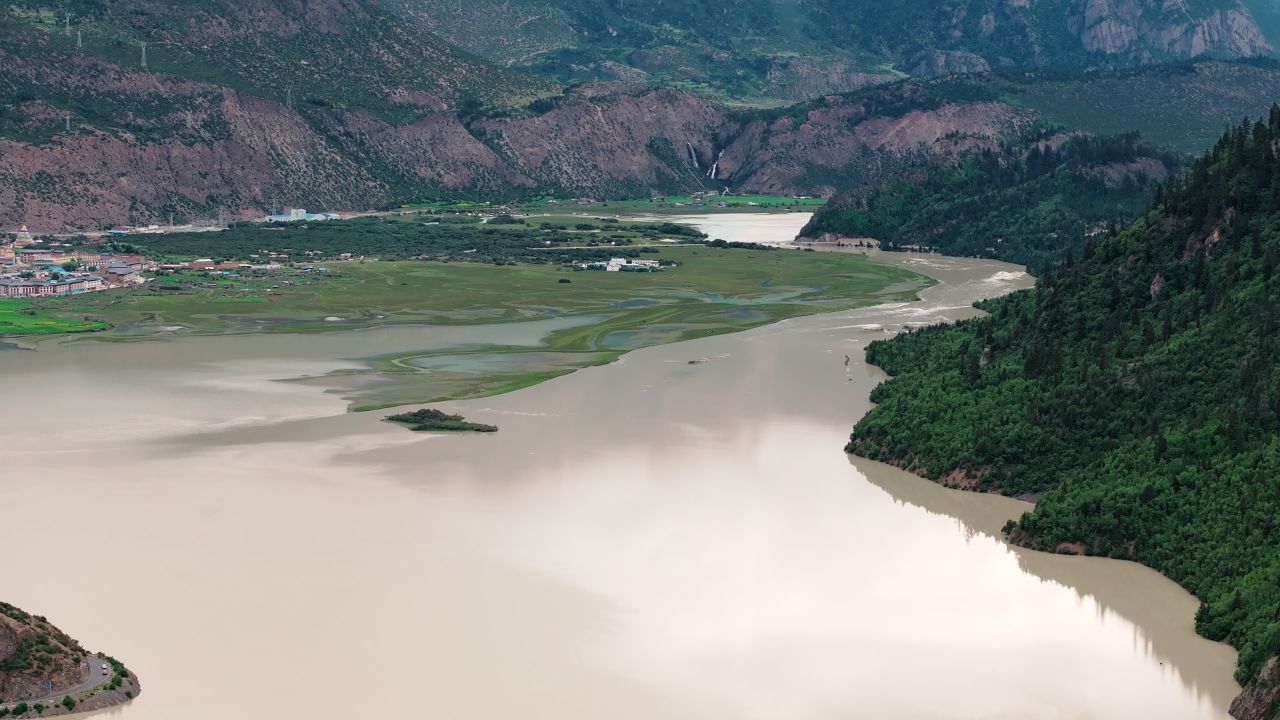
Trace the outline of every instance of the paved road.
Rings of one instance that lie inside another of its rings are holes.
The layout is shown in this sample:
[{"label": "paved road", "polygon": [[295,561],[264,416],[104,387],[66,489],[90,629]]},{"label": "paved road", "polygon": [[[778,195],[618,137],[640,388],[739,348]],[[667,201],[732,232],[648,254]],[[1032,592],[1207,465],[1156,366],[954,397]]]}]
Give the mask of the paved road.
[{"label": "paved road", "polygon": [[38,702],[53,704],[59,702],[66,696],[74,696],[91,691],[108,682],[112,676],[112,671],[108,662],[108,669],[104,675],[101,666],[106,661],[95,655],[89,655],[83,664],[88,666],[89,673],[88,678],[83,682],[72,687],[62,689],[51,694],[4,704],[0,703],[0,707],[10,707],[20,702],[31,704]]}]

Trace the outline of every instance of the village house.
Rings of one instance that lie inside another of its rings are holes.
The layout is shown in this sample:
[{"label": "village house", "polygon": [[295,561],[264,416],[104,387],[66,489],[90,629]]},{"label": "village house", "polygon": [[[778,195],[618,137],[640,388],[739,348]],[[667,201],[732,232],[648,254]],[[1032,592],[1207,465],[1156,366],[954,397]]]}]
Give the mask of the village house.
[{"label": "village house", "polygon": [[337,213],[330,212],[312,213],[308,213],[305,209],[296,208],[289,209],[283,214],[268,215],[261,220],[265,223],[286,223],[308,221],[319,221],[340,220],[341,216]]},{"label": "village house", "polygon": [[574,267],[583,270],[601,270],[609,272],[656,272],[662,270],[660,261],[654,260],[633,260],[626,258],[612,258],[607,261],[586,261],[575,263]]}]

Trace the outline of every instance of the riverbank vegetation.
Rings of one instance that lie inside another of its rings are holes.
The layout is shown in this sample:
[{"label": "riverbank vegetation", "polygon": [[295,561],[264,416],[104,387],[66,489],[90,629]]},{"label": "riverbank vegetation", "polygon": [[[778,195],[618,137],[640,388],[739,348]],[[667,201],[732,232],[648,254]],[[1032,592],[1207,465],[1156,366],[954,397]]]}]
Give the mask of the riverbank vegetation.
[{"label": "riverbank vegetation", "polygon": [[627,222],[614,219],[567,215],[541,215],[524,218],[505,215],[490,217],[453,212],[415,213],[400,215],[272,225],[242,222],[223,232],[141,235],[133,241],[139,251],[161,260],[187,260],[202,258],[264,262],[298,262],[334,259],[343,256],[388,260],[423,259],[501,264],[518,263],[553,264],[623,255],[637,258],[640,249],[629,246],[667,239],[699,240],[705,235],[690,226],[664,222]]},{"label": "riverbank vegetation", "polygon": [[849,451],[968,487],[1040,498],[1035,510],[1006,529],[1013,540],[1029,547],[1133,559],[1163,571],[1203,600],[1195,624],[1202,635],[1233,644],[1240,652],[1238,679],[1247,681],[1280,649],[1280,299],[1280,164],[1273,149],[1280,132],[1280,106],[1263,122],[1235,127],[1182,178],[1158,193],[1153,210],[1123,231],[1105,234],[1086,243],[1082,259],[1046,276],[1036,289],[987,303],[988,317],[909,333],[870,345],[867,358],[895,377],[872,393],[877,407],[854,428]]},{"label": "riverbank vegetation", "polygon": [[415,411],[388,416],[386,420],[393,423],[404,425],[414,432],[431,431],[471,432],[492,433],[498,431],[498,426],[469,422],[459,415],[450,415],[436,409],[420,409]]}]

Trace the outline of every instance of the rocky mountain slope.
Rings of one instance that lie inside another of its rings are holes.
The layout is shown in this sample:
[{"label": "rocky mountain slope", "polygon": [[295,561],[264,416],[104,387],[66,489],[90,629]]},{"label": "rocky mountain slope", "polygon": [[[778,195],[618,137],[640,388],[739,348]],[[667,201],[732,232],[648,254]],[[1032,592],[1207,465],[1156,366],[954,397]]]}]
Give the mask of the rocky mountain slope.
[{"label": "rocky mountain slope", "polygon": [[[1143,126],[1158,118],[1215,129],[1280,85],[1280,67],[1249,66],[1249,71],[1160,80],[1160,87],[1194,90],[1154,94],[1131,113],[1098,108],[1083,115],[1062,97],[1089,97],[1090,76],[1010,79],[997,75],[892,84],[778,110],[743,109],[683,91],[609,82],[564,88],[466,55],[373,0],[225,0],[195,4],[172,0],[146,0],[127,4],[74,0],[62,10],[39,0],[22,0],[0,7],[0,162],[0,226],[26,224],[47,232],[178,218],[254,216],[276,206],[351,209],[461,196],[499,199],[546,194],[608,198],[713,189],[814,195],[877,183],[924,164],[948,163],[1021,137],[1030,125],[1075,111],[1071,126],[1085,128],[1100,117]],[[1138,96],[1148,77],[1115,81],[1110,97]]]},{"label": "rocky mountain slope", "polygon": [[[378,81],[346,81],[313,95],[305,69],[288,77],[300,89],[281,96],[278,86],[247,70],[220,84],[181,67],[148,68],[82,47],[48,16],[30,16],[0,9],[0,61],[9,71],[0,80],[0,224],[24,223],[43,230],[93,228],[120,222],[260,211],[273,205],[339,208],[378,206],[451,195],[506,197],[544,193],[613,197],[731,185],[738,190],[817,194],[934,158],[946,158],[1014,136],[1033,120],[1029,114],[1000,103],[947,103],[906,86],[770,115],[732,111],[698,96],[669,90],[634,92],[614,86],[592,85],[520,106],[511,96],[534,97],[532,90],[478,97],[440,82],[432,96],[420,85],[399,84],[385,67]],[[469,72],[506,78],[506,72],[480,67]],[[351,99],[357,91],[370,95],[369,105]],[[144,14],[148,25],[171,27]]]},{"label": "rocky mountain slope", "polygon": [[[1072,69],[1115,67],[1204,56],[1251,57],[1273,51],[1249,6],[1236,0],[1042,0],[1036,3],[1001,0],[945,0],[941,2],[883,2],[740,0],[674,3],[618,3],[611,0],[478,0],[465,4],[450,0],[390,0],[391,6],[449,40],[503,64],[554,77],[562,82],[603,79],[674,86],[718,96],[752,100],[796,100],[849,91],[906,75],[933,76],[1017,67]],[[1270,0],[1251,0],[1268,19]]]},{"label": "rocky mountain slope", "polygon": [[[80,644],[40,616],[32,615],[14,606],[0,602],[0,717],[20,718],[45,717],[100,710],[122,704],[137,697],[141,688],[138,678],[121,663],[111,657],[90,655]],[[99,675],[98,665],[106,666]]]},{"label": "rocky mountain slope", "polygon": [[84,668],[82,662],[87,655],[86,651],[75,641],[42,618],[36,617],[8,604],[0,603],[0,702],[44,695],[43,687],[46,680],[53,680],[55,687],[72,687],[83,681]]}]

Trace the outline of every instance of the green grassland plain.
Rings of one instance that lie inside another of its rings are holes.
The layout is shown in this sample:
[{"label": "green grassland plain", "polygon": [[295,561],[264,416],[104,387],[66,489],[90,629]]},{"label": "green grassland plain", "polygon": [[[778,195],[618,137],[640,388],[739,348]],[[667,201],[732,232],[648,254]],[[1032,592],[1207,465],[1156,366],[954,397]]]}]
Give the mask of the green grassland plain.
[{"label": "green grassland plain", "polygon": [[[793,317],[913,298],[931,279],[857,255],[780,250],[719,249],[702,246],[667,246],[646,257],[678,263],[658,274],[579,271],[556,265],[404,262],[328,263],[324,274],[287,271],[269,278],[156,280],[144,287],[35,302],[30,321],[83,322],[86,317],[112,326],[92,338],[120,342],[160,335],[328,332],[389,325],[471,325],[590,315],[590,322],[550,333],[539,347],[488,346],[367,358],[365,371],[344,372],[353,410],[500,394],[591,365],[603,364],[639,347],[744,330]],[[442,362],[456,369],[423,371]]]}]

